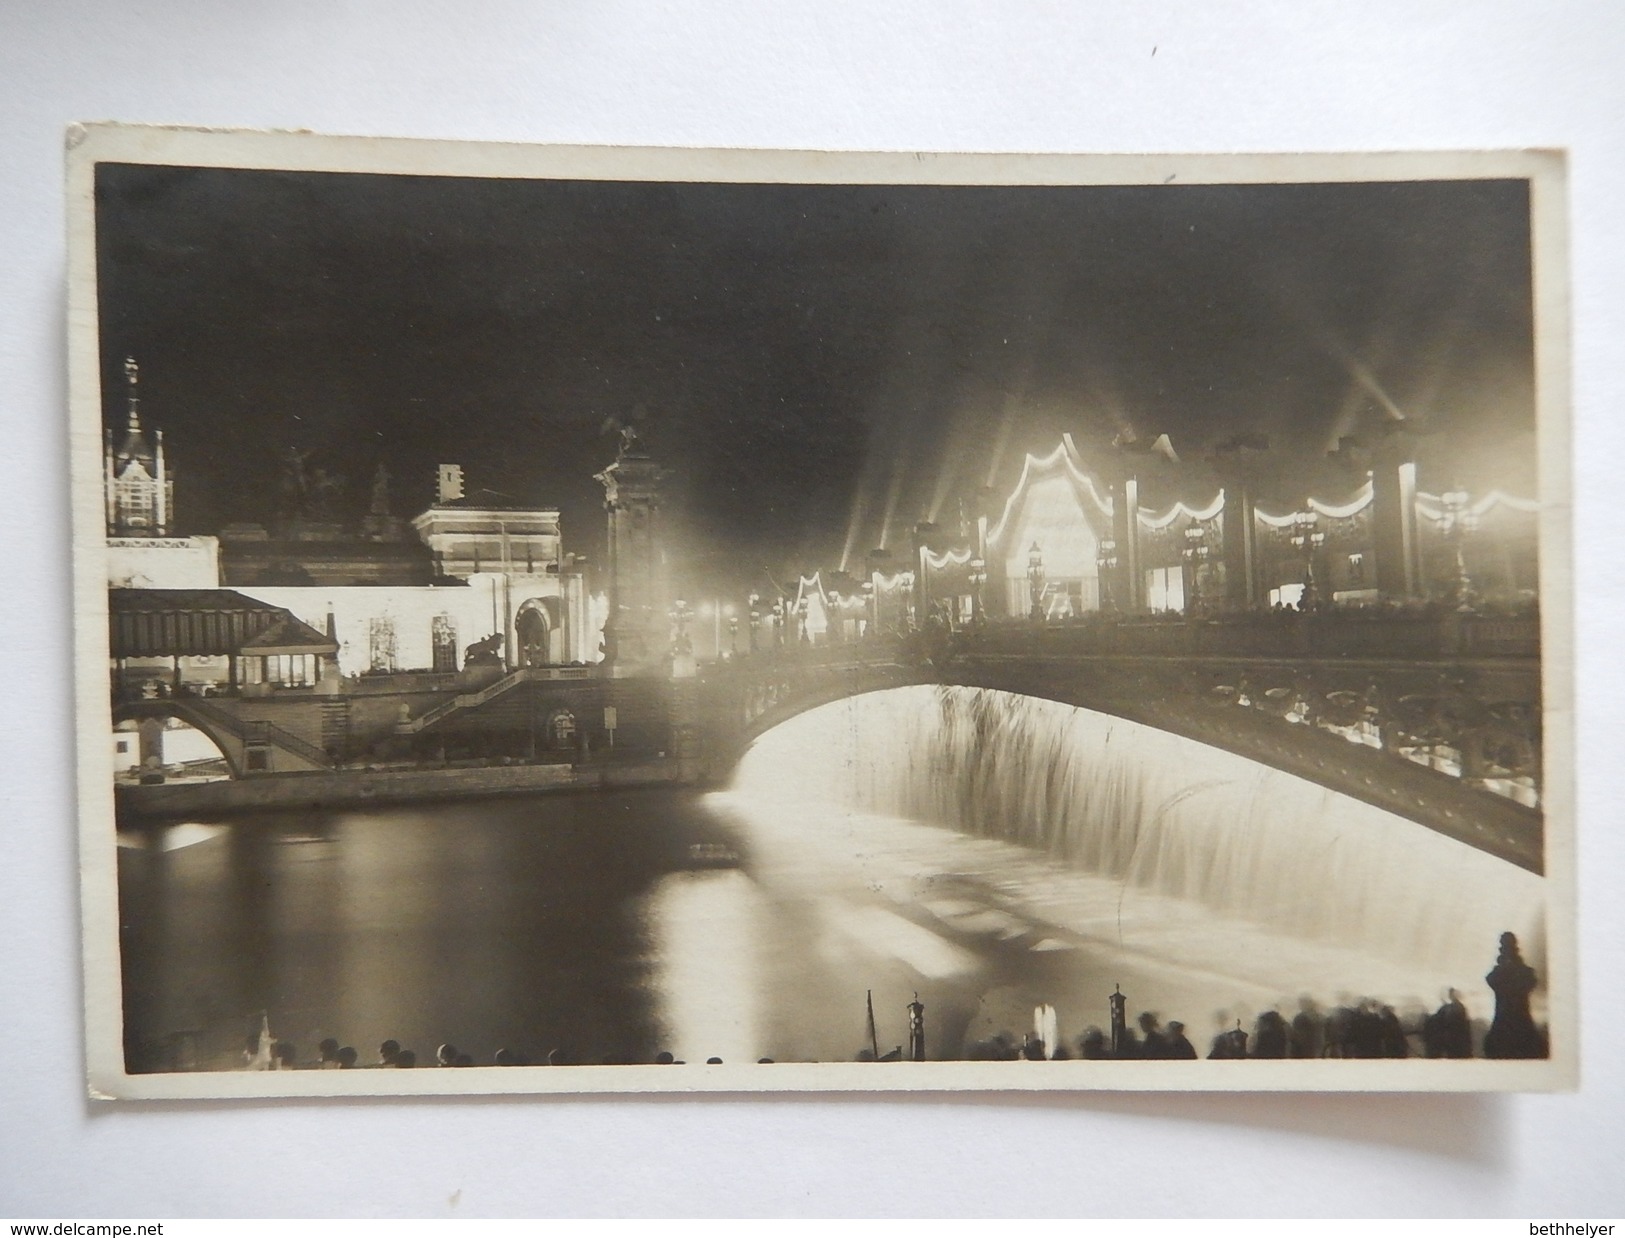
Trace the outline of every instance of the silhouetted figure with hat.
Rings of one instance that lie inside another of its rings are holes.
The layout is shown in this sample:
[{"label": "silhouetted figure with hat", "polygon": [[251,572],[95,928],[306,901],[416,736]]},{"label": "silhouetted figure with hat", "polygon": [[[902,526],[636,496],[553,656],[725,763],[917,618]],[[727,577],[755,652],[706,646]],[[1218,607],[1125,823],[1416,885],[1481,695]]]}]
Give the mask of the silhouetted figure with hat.
[{"label": "silhouetted figure with hat", "polygon": [[1143,1034],[1143,1038],[1140,1045],[1140,1057],[1149,1060],[1165,1060],[1170,1056],[1168,1039],[1160,1027],[1158,1018],[1152,1011],[1141,1012],[1137,1020]]},{"label": "silhouetted figure with hat", "polygon": [[1338,1005],[1333,1007],[1323,1021],[1323,1035],[1322,1056],[1329,1058],[1345,1058],[1357,1056],[1355,1049],[1355,1039],[1357,1011],[1353,1002],[1345,996]]},{"label": "silhouetted figure with hat", "polygon": [[1468,1014],[1458,991],[1452,988],[1447,990],[1447,1001],[1424,1021],[1423,1030],[1424,1053],[1429,1058],[1463,1059],[1471,1057],[1471,1026]]},{"label": "silhouetted figure with hat", "polygon": [[1378,1015],[1381,1030],[1380,1039],[1380,1056],[1387,1058],[1407,1058],[1410,1054],[1409,1042],[1404,1028],[1393,1007],[1389,1005],[1382,1005]]},{"label": "silhouetted figure with hat", "polygon": [[1533,1020],[1530,1008],[1530,996],[1537,983],[1536,973],[1522,958],[1515,933],[1505,932],[1500,937],[1500,951],[1495,966],[1485,978],[1495,997],[1495,1013],[1484,1043],[1485,1057],[1508,1059],[1542,1058],[1548,1054],[1545,1040]]},{"label": "silhouetted figure with hat", "polygon": [[1080,1039],[1080,1054],[1084,1060],[1105,1060],[1110,1056],[1105,1034],[1099,1027],[1089,1027]]},{"label": "silhouetted figure with hat", "polygon": [[1383,1025],[1374,1000],[1363,998],[1354,1009],[1350,1029],[1349,1056],[1364,1059],[1373,1059],[1382,1057]]},{"label": "silhouetted figure with hat", "polygon": [[1176,1020],[1170,1022],[1167,1026],[1166,1057],[1171,1060],[1196,1060],[1198,1055],[1194,1046],[1185,1035],[1183,1023]]},{"label": "silhouetted figure with hat", "polygon": [[1292,1019],[1289,1035],[1289,1056],[1295,1059],[1313,1059],[1321,1056],[1324,1043],[1324,1020],[1314,999],[1304,994],[1299,1000],[1299,1011]]},{"label": "silhouetted figure with hat", "polygon": [[1209,1060],[1232,1060],[1245,1059],[1247,1054],[1248,1035],[1241,1027],[1238,1019],[1234,1028],[1220,1031],[1213,1039],[1208,1056]]},{"label": "silhouetted figure with hat", "polygon": [[1274,1059],[1288,1057],[1288,1028],[1286,1022],[1277,1010],[1268,1010],[1260,1013],[1256,1021],[1253,1042],[1253,1056],[1262,1059]]}]

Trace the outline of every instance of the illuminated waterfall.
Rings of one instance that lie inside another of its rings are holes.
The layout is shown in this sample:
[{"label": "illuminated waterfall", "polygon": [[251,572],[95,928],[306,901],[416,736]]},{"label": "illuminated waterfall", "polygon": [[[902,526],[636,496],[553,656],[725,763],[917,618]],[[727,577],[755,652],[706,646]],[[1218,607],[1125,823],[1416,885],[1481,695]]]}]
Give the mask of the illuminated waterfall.
[{"label": "illuminated waterfall", "polygon": [[809,711],[762,737],[741,763],[734,790],[751,798],[918,820],[1048,853],[1085,872],[1210,908],[1222,916],[1250,921],[1291,939],[1319,941],[1417,965],[1459,983],[1480,977],[1493,959],[1498,934],[1510,928],[1538,956],[1543,942],[1543,879],[1415,823],[1312,782],[1150,727],[1053,702],[980,689],[915,687],[860,696]]}]

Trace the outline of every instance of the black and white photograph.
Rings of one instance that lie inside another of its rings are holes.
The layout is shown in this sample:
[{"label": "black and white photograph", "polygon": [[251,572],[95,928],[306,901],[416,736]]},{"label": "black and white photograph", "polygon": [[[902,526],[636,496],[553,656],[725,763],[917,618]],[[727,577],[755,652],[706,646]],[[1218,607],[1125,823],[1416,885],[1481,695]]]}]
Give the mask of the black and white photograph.
[{"label": "black and white photograph", "polygon": [[1310,156],[933,156],[509,146],[88,126],[70,140],[70,352],[82,902],[90,1091],[106,1098],[509,1092],[959,1090],[1545,1091],[1574,1087],[1577,1067],[1564,160],[1549,152]]}]

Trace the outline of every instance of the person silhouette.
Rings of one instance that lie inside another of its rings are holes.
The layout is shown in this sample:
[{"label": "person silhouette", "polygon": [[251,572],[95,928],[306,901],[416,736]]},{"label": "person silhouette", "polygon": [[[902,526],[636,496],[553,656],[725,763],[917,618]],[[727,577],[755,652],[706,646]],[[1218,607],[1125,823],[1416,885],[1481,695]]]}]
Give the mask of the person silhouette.
[{"label": "person silhouette", "polygon": [[1253,1040],[1253,1057],[1267,1059],[1288,1057],[1289,1028],[1285,1020],[1277,1010],[1265,1010],[1257,1016]]},{"label": "person silhouette", "polygon": [[1167,1024],[1167,1058],[1171,1060],[1195,1060],[1198,1056],[1195,1047],[1185,1035],[1184,1023],[1176,1020]]},{"label": "person silhouette", "polygon": [[1380,1045],[1380,1055],[1385,1058],[1404,1058],[1410,1055],[1408,1036],[1400,1019],[1392,1006],[1384,1004],[1379,1009],[1379,1016],[1381,1030]]},{"label": "person silhouette", "polygon": [[1154,1060],[1166,1060],[1169,1056],[1169,1043],[1167,1035],[1162,1031],[1157,1016],[1154,1012],[1147,1011],[1141,1013],[1137,1020],[1143,1034],[1141,1044],[1140,1055],[1143,1059]]},{"label": "person silhouette", "polygon": [[1462,1059],[1471,1057],[1471,1023],[1459,992],[1452,988],[1447,990],[1447,998],[1437,1011],[1427,1017],[1423,1029],[1424,1054],[1429,1058]]}]

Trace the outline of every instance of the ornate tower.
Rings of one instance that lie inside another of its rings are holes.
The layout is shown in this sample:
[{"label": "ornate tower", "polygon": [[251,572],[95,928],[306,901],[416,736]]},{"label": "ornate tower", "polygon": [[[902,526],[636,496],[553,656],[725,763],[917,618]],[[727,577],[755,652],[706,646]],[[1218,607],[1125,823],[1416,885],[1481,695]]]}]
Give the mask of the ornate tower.
[{"label": "ornate tower", "polygon": [[669,644],[668,598],[663,550],[658,534],[659,486],[666,472],[638,446],[636,433],[629,428],[622,431],[622,443],[616,460],[595,478],[604,486],[608,525],[609,588],[608,615],[603,628],[603,664],[610,676],[620,677],[663,673]]},{"label": "ornate tower", "polygon": [[111,430],[104,437],[104,487],[108,536],[167,536],[173,524],[173,481],[166,468],[162,431],[157,431],[150,446],[139,420],[139,367],[134,358],[126,358],[124,365],[127,388],[127,425],[122,439],[116,444]]}]

